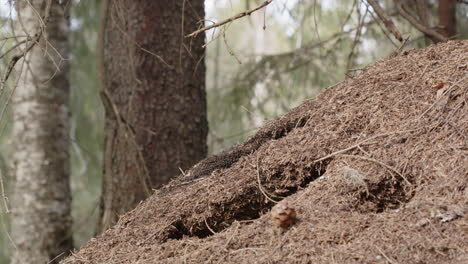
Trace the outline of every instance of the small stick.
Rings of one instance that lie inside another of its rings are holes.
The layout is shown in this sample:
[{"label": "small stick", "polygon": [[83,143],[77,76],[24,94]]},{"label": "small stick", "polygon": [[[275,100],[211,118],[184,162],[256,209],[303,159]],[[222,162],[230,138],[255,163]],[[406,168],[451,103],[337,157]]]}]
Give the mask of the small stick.
[{"label": "small stick", "polygon": [[1,169],[0,170],[0,186],[1,194],[3,201],[5,209],[5,211],[7,214],[10,213],[8,206],[8,199],[6,195],[3,180],[3,175]]},{"label": "small stick", "polygon": [[[323,157],[313,161],[315,163],[325,160],[339,154],[346,152],[355,148],[359,147],[360,145],[365,143],[371,139],[375,138],[376,137],[371,137],[347,148],[339,150]],[[366,144],[370,144],[372,143],[368,143]]]},{"label": "small stick", "polygon": [[206,217],[204,217],[204,221],[206,226],[208,229],[213,235],[217,233],[209,226],[207,222]]},{"label": "small stick", "polygon": [[185,38],[193,37],[205,31],[209,30],[213,28],[219,27],[225,24],[241,18],[245,16],[250,15],[254,12],[270,4],[273,0],[267,0],[257,7],[253,9],[242,12],[234,16],[224,20],[218,23],[213,24],[200,29],[195,31],[190,34],[186,35]]},{"label": "small stick", "polygon": [[378,164],[384,167],[398,175],[404,180],[407,184],[412,185],[410,181],[403,175],[395,169],[392,167],[382,162],[375,159],[365,157],[356,155],[340,154],[339,156],[347,157],[351,158],[355,158],[359,159],[373,162]]},{"label": "small stick", "polygon": [[[52,1],[48,0],[46,3],[45,14],[43,19],[39,16],[40,19],[43,24],[40,31],[33,36],[32,38],[32,42],[28,45],[25,47],[24,52],[21,53],[13,56],[10,60],[3,76],[0,82],[0,97],[5,89],[6,83],[17,62],[27,54],[39,41],[42,36],[44,31],[46,30],[46,26],[49,18],[51,5]],[[23,42],[23,41],[19,43],[23,44]],[[26,41],[25,43],[27,43],[27,39]],[[16,44],[15,47],[17,47]]]},{"label": "small stick", "polygon": [[364,143],[369,144],[373,144],[375,143],[365,143],[371,140],[380,137],[387,136],[395,134],[399,134],[403,133],[416,131],[420,129],[413,129],[415,130],[397,131],[387,133],[379,134],[372,136],[364,140],[363,140],[356,144],[344,149],[342,149],[327,155],[321,158],[317,159],[312,162],[316,163],[325,160],[334,156],[348,151],[359,147]]},{"label": "small stick", "polygon": [[387,256],[383,251],[384,250],[382,250],[377,246],[375,246],[385,259],[392,264],[397,264],[397,262],[396,262],[392,259]]},{"label": "small stick", "polygon": [[265,197],[270,201],[274,203],[278,203],[278,202],[269,197],[263,189],[262,185],[261,184],[260,178],[259,165],[259,158],[257,153],[257,167],[256,165],[257,169],[256,167],[257,175],[257,179],[259,187],[260,190]]},{"label": "small stick", "polygon": [[465,76],[450,86],[440,97],[419,116],[417,120],[419,120],[437,104],[453,87],[458,86],[458,84],[462,82],[462,81],[468,77],[468,74],[465,75]]},{"label": "small stick", "polygon": [[404,10],[403,6],[403,2],[400,0],[395,0],[396,9],[401,16],[421,32],[423,33],[430,38],[435,42],[444,42],[448,40],[447,38],[438,32],[433,29],[426,26],[422,24],[415,18],[410,14]]},{"label": "small stick", "polygon": [[367,2],[371,5],[373,9],[377,14],[380,19],[381,19],[385,26],[395,37],[395,38],[401,42],[403,42],[403,38],[401,34],[390,17],[380,6],[376,0],[367,0]]}]

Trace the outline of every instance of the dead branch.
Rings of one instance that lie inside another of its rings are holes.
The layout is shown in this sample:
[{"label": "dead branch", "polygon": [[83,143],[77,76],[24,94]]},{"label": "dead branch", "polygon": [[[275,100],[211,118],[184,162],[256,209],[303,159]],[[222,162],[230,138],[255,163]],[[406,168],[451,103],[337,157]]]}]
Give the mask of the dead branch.
[{"label": "dead branch", "polygon": [[259,189],[263,195],[264,195],[266,199],[274,203],[278,203],[278,201],[276,201],[271,198],[270,197],[263,188],[261,183],[260,176],[259,157],[257,153],[257,161],[256,168],[257,176],[257,180],[259,188]]},{"label": "dead branch", "polygon": [[213,28],[219,27],[225,24],[241,18],[245,16],[251,15],[254,12],[270,4],[273,0],[267,0],[257,7],[253,9],[242,12],[234,16],[224,20],[218,23],[213,24],[200,29],[193,32],[192,33],[185,36],[186,38],[190,37],[194,37],[200,33],[204,32]]},{"label": "dead branch", "polygon": [[[31,41],[24,50],[24,51],[13,56],[9,62],[6,69],[4,74],[0,82],[0,97],[2,96],[6,83],[17,62],[27,54],[39,41],[45,30],[49,18],[51,5],[52,4],[52,0],[48,0],[50,1],[47,1],[46,6],[45,13],[43,18],[39,17],[42,22],[42,25],[40,29],[34,36],[30,38]],[[24,41],[27,42],[28,40]],[[17,47],[17,45],[14,46]]]},{"label": "dead branch", "polygon": [[375,159],[362,156],[354,155],[343,154],[339,154],[339,156],[351,158],[354,158],[368,161],[376,163],[384,167],[385,168],[401,177],[408,185],[411,185],[411,183],[404,175],[399,172],[394,168],[380,161]]},{"label": "dead branch", "polygon": [[355,148],[357,148],[364,144],[368,145],[370,144],[374,144],[377,142],[367,142],[369,141],[377,138],[396,134],[400,134],[412,132],[422,129],[423,128],[419,128],[417,129],[401,131],[395,131],[387,133],[379,134],[372,136],[357,143],[347,148],[336,151],[330,154],[320,158],[313,161],[314,164],[330,158],[334,156],[342,154]]},{"label": "dead branch", "polygon": [[10,48],[4,52],[4,53],[0,55],[0,59],[4,58],[7,55],[12,51],[19,47],[19,46],[32,40],[31,38],[27,37],[26,39],[18,42]]},{"label": "dead branch", "polygon": [[397,39],[401,42],[403,41],[402,35],[401,34],[390,17],[380,6],[376,0],[367,0],[367,2],[371,5],[373,9],[377,14],[380,19],[381,19],[385,26],[395,37]]},{"label": "dead branch", "polygon": [[10,213],[8,205],[8,199],[6,195],[5,187],[4,186],[2,169],[0,169],[0,187],[1,195],[3,200],[5,211],[6,214]]},{"label": "dead branch", "polygon": [[447,38],[433,29],[430,28],[425,26],[419,22],[416,18],[409,14],[403,7],[403,3],[399,0],[395,0],[396,10],[397,8],[398,13],[417,29],[423,33],[431,39],[432,41],[437,42],[444,42],[448,40],[448,38]]}]

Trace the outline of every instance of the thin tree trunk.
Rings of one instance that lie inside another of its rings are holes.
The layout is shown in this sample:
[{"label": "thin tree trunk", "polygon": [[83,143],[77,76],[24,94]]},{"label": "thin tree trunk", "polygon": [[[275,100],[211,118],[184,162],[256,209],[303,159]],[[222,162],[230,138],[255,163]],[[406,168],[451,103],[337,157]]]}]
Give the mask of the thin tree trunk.
[{"label": "thin tree trunk", "polygon": [[[429,18],[429,9],[428,4],[426,0],[416,0],[417,9],[418,15],[422,25],[426,27],[430,27]],[[425,43],[425,46],[429,46],[431,44],[431,40],[425,35],[424,39]]]},{"label": "thin tree trunk", "polygon": [[456,0],[439,0],[439,25],[441,28],[441,33],[445,36],[449,38],[454,37],[456,34]]},{"label": "thin tree trunk", "polygon": [[[16,69],[18,84],[12,99],[13,113],[13,126],[12,130],[15,176],[12,204],[11,232],[14,243],[12,264],[43,263],[56,263],[50,261],[67,255],[72,248],[70,204],[71,204],[69,181],[70,168],[69,163],[68,125],[69,115],[68,104],[69,98],[68,65],[67,60],[61,60],[61,56],[67,58],[68,52],[67,40],[68,24],[64,7],[56,1],[52,1],[48,22],[40,40],[17,64]],[[45,0],[16,0],[17,15],[16,34],[35,36],[44,21],[40,16],[44,16],[46,4]]]},{"label": "thin tree trunk", "polygon": [[149,196],[154,188],[159,187],[206,156],[207,150],[206,141],[207,129],[205,88],[204,33],[193,39],[188,39],[183,36],[197,29],[204,18],[204,0],[157,1],[147,0],[124,0],[122,1],[109,1],[103,22],[101,46],[101,94],[106,113],[105,137],[104,172],[101,206],[101,221],[97,232],[101,232],[116,222],[118,215],[132,209],[142,200]]}]

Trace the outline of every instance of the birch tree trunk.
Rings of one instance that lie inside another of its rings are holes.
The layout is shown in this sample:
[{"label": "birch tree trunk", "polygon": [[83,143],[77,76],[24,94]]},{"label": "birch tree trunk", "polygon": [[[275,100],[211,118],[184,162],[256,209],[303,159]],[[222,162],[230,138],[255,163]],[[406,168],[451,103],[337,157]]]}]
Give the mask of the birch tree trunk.
[{"label": "birch tree trunk", "polygon": [[204,32],[193,39],[183,37],[199,28],[198,22],[204,20],[204,0],[155,1],[151,0],[133,0],[109,1],[104,17],[100,43],[101,87],[106,114],[103,188],[101,203],[101,220],[98,232],[102,232],[117,221],[118,216],[132,209],[141,201],[152,193],[152,189],[157,188],[193,165],[207,155],[206,137],[207,131],[204,48]]},{"label": "birch tree trunk", "polygon": [[[11,233],[16,248],[13,248],[12,264],[43,263],[54,263],[62,256],[66,256],[72,247],[70,206],[71,200],[69,181],[70,168],[68,135],[69,131],[69,104],[68,61],[61,59],[68,57],[67,35],[68,31],[68,23],[65,9],[67,1],[52,1],[48,22],[44,20],[47,0],[16,0],[18,16],[15,33],[19,36],[34,36],[46,24],[40,40],[16,65],[16,75],[18,82],[12,101],[13,111],[13,125],[12,129],[15,177],[12,201]],[[18,37],[20,42],[25,37]]]}]

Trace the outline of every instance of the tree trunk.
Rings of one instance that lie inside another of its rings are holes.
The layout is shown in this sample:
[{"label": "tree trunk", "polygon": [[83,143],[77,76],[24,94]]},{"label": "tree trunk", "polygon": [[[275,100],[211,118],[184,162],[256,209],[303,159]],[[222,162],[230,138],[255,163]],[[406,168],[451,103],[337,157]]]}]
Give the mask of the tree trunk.
[{"label": "tree trunk", "polygon": [[441,28],[441,33],[445,36],[449,38],[454,37],[456,34],[456,0],[439,0],[439,25]]},{"label": "tree trunk", "polygon": [[159,187],[206,156],[207,150],[206,141],[207,131],[204,52],[204,34],[188,39],[183,36],[199,28],[198,22],[204,20],[204,0],[157,1],[147,0],[124,0],[122,1],[105,1],[103,16],[101,47],[101,93],[106,113],[105,136],[104,171],[101,205],[101,221],[97,232],[101,232],[116,222],[118,215],[132,209],[142,200],[149,196],[154,188]]},{"label": "tree trunk", "polygon": [[[18,85],[12,98],[13,114],[13,126],[12,131],[15,178],[12,201],[12,237],[15,244],[12,260],[12,264],[43,263],[56,263],[50,261],[58,256],[66,256],[72,248],[70,205],[71,201],[69,181],[70,168],[69,163],[69,144],[68,140],[69,124],[69,115],[68,104],[69,98],[68,63],[63,58],[68,56],[67,36],[68,24],[64,2],[62,6],[57,1],[52,1],[48,22],[39,42],[17,63],[16,70]],[[18,15],[15,33],[19,36],[29,35],[33,36],[38,33],[42,25],[46,8],[46,0],[16,0]],[[25,37],[18,37],[20,42]]]}]

